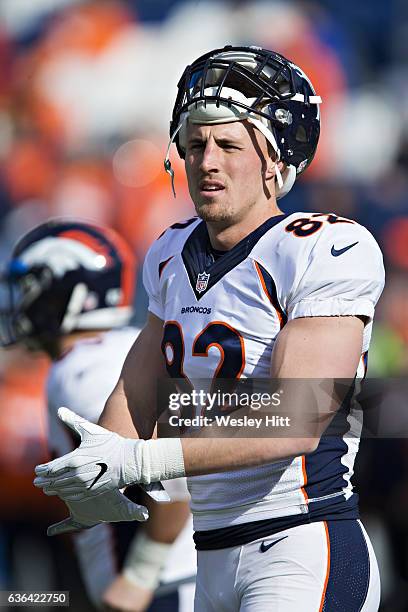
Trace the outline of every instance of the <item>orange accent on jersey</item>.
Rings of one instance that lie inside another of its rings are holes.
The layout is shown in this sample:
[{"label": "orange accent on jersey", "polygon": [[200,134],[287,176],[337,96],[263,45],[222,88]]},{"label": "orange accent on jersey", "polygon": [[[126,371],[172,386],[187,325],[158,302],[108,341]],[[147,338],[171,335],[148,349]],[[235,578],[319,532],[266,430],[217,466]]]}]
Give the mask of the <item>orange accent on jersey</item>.
[{"label": "orange accent on jersey", "polygon": [[164,261],[159,264],[159,279],[160,279],[163,272],[165,268],[170,261],[175,256],[171,256],[166,260]]},{"label": "orange accent on jersey", "polygon": [[203,356],[208,357],[208,352],[211,347],[215,347],[219,349],[221,356],[220,362],[219,363],[216,369],[214,374],[214,378],[216,378],[224,362],[225,358],[225,354],[224,350],[220,344],[216,342],[212,342],[206,347],[206,351],[204,353],[194,352],[193,350],[193,356]]},{"label": "orange accent on jersey", "polygon": [[196,336],[193,342],[192,349],[192,356],[203,356],[208,357],[208,351],[210,347],[215,346],[220,350],[221,355],[221,359],[218,365],[213,378],[216,378],[224,362],[225,354],[224,350],[220,344],[216,342],[213,342],[207,346],[206,352],[202,353],[195,352],[195,346],[196,342],[201,335],[211,326],[216,324],[225,326],[235,333],[238,337],[240,342],[241,348],[241,353],[242,357],[240,370],[235,377],[236,379],[240,378],[245,366],[245,348],[244,341],[240,333],[234,328],[228,324],[224,322],[220,321],[212,321]]},{"label": "orange accent on jersey", "polygon": [[255,261],[254,260],[255,267],[259,278],[263,289],[265,293],[275,310],[278,318],[279,320],[281,330],[285,324],[285,322],[283,318],[280,306],[280,304],[278,308],[274,301],[272,297],[269,293],[266,286],[262,273],[257,262]]},{"label": "orange accent on jersey", "polygon": [[304,498],[306,503],[308,503],[308,496],[305,490],[305,488],[307,484],[307,475],[305,461],[305,455],[304,455],[301,457],[302,461],[302,472],[304,480],[303,486],[301,488]]},{"label": "orange accent on jersey", "polygon": [[320,604],[319,611],[320,612],[322,612],[324,604],[325,597],[330,573],[330,541],[327,523],[328,522],[324,521],[324,525],[326,534],[327,552],[327,562],[326,575]]},{"label": "orange accent on jersey", "polygon": [[[179,329],[181,342],[182,346],[182,353],[180,363],[180,378],[184,378],[188,382],[192,390],[194,388],[190,380],[186,374],[185,374],[183,366],[184,362],[185,350],[184,337],[182,327],[178,321],[174,320],[166,321],[163,327],[163,331],[167,325],[175,325]],[[169,362],[165,353],[164,356],[166,363],[170,366],[174,363],[175,351],[174,347],[170,341],[165,343],[165,347],[171,346],[173,353],[173,359]]]}]

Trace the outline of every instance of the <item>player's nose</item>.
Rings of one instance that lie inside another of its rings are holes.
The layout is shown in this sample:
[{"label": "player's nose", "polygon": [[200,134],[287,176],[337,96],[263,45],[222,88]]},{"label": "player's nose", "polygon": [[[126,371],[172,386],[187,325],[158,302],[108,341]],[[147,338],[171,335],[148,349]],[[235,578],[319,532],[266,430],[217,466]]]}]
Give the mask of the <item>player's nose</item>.
[{"label": "player's nose", "polygon": [[212,139],[208,139],[206,143],[202,153],[202,157],[200,165],[200,170],[205,174],[216,172],[220,171],[220,149]]}]

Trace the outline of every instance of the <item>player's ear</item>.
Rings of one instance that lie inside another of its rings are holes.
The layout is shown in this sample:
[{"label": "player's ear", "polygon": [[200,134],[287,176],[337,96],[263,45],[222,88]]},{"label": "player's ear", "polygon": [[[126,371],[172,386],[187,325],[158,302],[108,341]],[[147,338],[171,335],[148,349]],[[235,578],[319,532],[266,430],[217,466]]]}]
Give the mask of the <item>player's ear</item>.
[{"label": "player's ear", "polygon": [[276,165],[278,166],[279,170],[282,174],[286,168],[286,164],[282,161],[276,162],[275,157],[275,155],[268,156],[265,177],[266,180],[270,180],[275,179],[276,175]]},{"label": "player's ear", "polygon": [[276,162],[276,152],[274,150],[270,142],[267,140],[267,146],[268,154],[266,158],[265,180],[274,180],[276,176],[276,163],[278,164],[279,169],[281,173],[286,169],[286,165],[283,161]]}]

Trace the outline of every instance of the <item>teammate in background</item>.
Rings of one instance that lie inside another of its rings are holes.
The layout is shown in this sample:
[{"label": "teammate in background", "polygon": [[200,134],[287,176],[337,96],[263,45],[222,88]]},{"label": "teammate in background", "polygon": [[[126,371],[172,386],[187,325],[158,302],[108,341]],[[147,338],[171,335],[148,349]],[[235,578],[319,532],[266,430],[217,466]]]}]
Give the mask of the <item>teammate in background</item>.
[{"label": "teammate in background", "polygon": [[[170,134],[185,162],[190,193],[198,216],[169,228],[151,247],[144,264],[144,281],[149,297],[150,318],[133,346],[97,426],[90,425],[68,410],[60,411],[59,418],[81,434],[83,444],[73,453],[37,467],[35,484],[51,495],[58,494],[76,516],[79,499],[86,505],[88,518],[102,519],[106,510],[89,488],[102,457],[108,468],[100,492],[107,495],[130,483],[147,483],[188,475],[198,560],[195,610],[202,612],[263,612],[267,610],[314,612],[318,610],[377,611],[380,599],[379,575],[374,552],[358,516],[358,499],[351,482],[361,429],[353,404],[347,402],[332,418],[337,436],[326,435],[317,427],[313,436],[250,438],[243,443],[234,439],[169,438],[150,440],[156,421],[154,388],[164,368],[192,392],[192,380],[207,378],[280,378],[352,379],[363,374],[370,339],[374,309],[385,282],[381,252],[371,234],[359,224],[326,212],[283,214],[277,204],[314,158],[320,130],[320,101],[304,71],[279,54],[254,47],[227,47],[209,52],[187,67],[179,83]],[[300,396],[295,406],[299,420],[309,408],[305,397]],[[134,424],[141,440],[133,440]],[[174,177],[166,155],[166,170]]]},{"label": "teammate in background", "polygon": [[[59,406],[68,405],[90,422],[97,422],[104,405],[118,378],[125,358],[140,330],[126,326],[131,316],[135,274],[135,262],[130,250],[115,232],[81,222],[56,220],[40,225],[21,238],[14,250],[4,279],[10,297],[8,310],[2,313],[2,344],[7,346],[19,342],[34,350],[44,351],[52,360],[47,381],[49,448],[51,454],[57,456],[71,451],[78,445],[78,439],[56,418]],[[188,493],[182,481],[171,481],[168,488],[174,502],[164,507],[145,498],[151,517],[146,527],[135,531],[134,525],[113,528],[105,522],[72,536],[87,594],[95,606],[109,605],[110,609],[136,611],[166,606],[166,610],[191,610],[194,589],[195,555],[193,548],[191,519],[187,501]],[[123,569],[119,573],[118,558],[121,549],[126,550]],[[139,517],[140,507],[127,500],[130,508]],[[159,582],[163,583],[157,594],[151,608],[149,607]],[[132,497],[142,498],[143,492],[136,487]],[[178,588],[179,581],[188,583]]]}]

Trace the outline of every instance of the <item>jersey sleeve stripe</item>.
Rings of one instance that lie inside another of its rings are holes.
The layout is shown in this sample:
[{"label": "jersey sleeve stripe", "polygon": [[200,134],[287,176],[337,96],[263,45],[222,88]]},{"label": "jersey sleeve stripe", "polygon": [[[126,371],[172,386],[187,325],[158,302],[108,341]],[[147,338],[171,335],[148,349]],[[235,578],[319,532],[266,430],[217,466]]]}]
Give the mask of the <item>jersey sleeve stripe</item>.
[{"label": "jersey sleeve stripe", "polygon": [[305,504],[306,502],[307,504],[309,499],[305,489],[307,485],[307,478],[306,463],[306,459],[304,454],[301,458],[302,462],[303,485],[301,488],[301,490],[305,500]]},{"label": "jersey sleeve stripe", "polygon": [[169,258],[159,263],[159,279],[160,279],[163,272],[168,263],[172,260],[174,256],[170,256]]},{"label": "jersey sleeve stripe", "polygon": [[263,289],[265,293],[275,310],[277,314],[280,324],[281,330],[287,322],[287,315],[284,311],[280,305],[277,295],[276,285],[271,275],[258,262],[254,261],[254,264],[261,283]]}]

